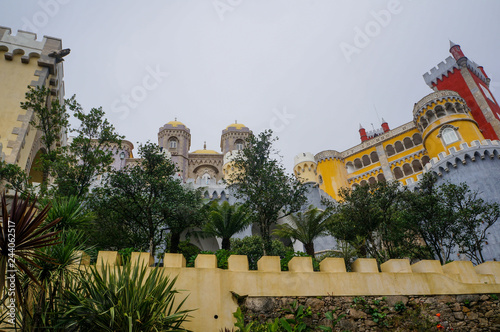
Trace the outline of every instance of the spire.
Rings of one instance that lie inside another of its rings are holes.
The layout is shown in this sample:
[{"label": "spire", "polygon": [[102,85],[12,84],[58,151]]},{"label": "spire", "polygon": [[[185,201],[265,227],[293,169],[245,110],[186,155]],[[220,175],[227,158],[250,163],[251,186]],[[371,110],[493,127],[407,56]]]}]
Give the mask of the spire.
[{"label": "spire", "polygon": [[362,125],[360,123],[359,125],[359,129],[364,129]]},{"label": "spire", "polygon": [[206,141],[204,141],[204,150],[206,150]]},{"label": "spire", "polygon": [[456,44],[450,40],[449,41],[450,45],[450,49],[454,47],[455,46],[457,46],[457,44]]},{"label": "spire", "polygon": [[461,49],[460,45],[453,43],[450,39],[450,47],[449,51],[453,56],[459,66],[465,66],[467,62],[467,59]]}]

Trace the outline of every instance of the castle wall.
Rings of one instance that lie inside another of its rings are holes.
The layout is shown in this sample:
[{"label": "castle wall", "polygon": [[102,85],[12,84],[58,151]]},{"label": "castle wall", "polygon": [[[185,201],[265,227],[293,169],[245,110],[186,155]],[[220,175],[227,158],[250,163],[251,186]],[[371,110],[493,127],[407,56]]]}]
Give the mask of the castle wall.
[{"label": "castle wall", "polygon": [[[379,271],[375,259],[358,259],[352,265],[353,272],[347,272],[343,258],[327,258],[320,263],[320,272],[314,272],[311,259],[307,257],[294,257],[289,263],[289,271],[281,273],[279,257],[265,256],[258,261],[258,271],[249,271],[247,257],[234,255],[229,258],[227,270],[218,269],[215,255],[198,255],[195,262],[195,268],[186,268],[183,254],[165,254],[163,272],[170,277],[178,276],[176,288],[186,290],[179,293],[175,301],[181,301],[183,297],[189,295],[185,303],[185,308],[198,308],[192,313],[193,319],[184,327],[197,331],[217,331],[222,328],[234,326],[232,314],[237,308],[237,300],[233,297],[232,291],[240,296],[259,297],[273,297],[294,296],[307,297],[330,296],[370,296],[488,294],[500,293],[500,262],[488,262],[474,267],[471,262],[457,261],[441,266],[438,261],[421,261],[412,265],[406,260],[390,260],[382,264]],[[120,260],[118,252],[99,252],[98,262],[102,264],[117,265]],[[149,253],[132,253],[131,263],[150,265],[153,261]]]}]

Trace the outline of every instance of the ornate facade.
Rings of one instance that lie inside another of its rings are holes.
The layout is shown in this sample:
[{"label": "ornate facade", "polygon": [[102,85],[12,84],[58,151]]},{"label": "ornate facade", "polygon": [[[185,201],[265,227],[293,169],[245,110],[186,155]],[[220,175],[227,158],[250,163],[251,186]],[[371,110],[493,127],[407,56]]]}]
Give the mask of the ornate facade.
[{"label": "ornate facade", "polygon": [[[434,91],[417,102],[413,108],[413,120],[391,130],[384,120],[380,129],[368,132],[361,126],[359,132],[362,143],[342,152],[327,150],[316,154],[302,153],[295,157],[294,174],[305,182],[318,187],[321,191],[338,200],[338,190],[342,187],[353,187],[389,180],[396,180],[407,186],[412,186],[422,177],[424,172],[432,172],[439,176],[438,183],[450,182],[457,184],[465,182],[485,200],[496,202],[500,201],[500,123],[500,107],[489,89],[490,80],[482,67],[467,59],[458,45],[450,42],[450,51],[453,55],[424,75],[424,80]],[[500,259],[500,223],[492,226],[485,252],[488,259]]]}]

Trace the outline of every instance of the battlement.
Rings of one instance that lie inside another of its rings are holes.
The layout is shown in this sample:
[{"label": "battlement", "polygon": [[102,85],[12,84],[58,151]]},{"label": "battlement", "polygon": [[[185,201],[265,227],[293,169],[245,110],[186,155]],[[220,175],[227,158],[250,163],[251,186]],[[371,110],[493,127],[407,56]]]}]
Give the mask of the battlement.
[{"label": "battlement", "polygon": [[304,152],[306,153],[301,153],[295,156],[294,159],[294,166],[295,166],[300,163],[304,162],[308,162],[317,163],[313,154],[309,152]]},{"label": "battlement", "polygon": [[341,153],[335,150],[326,150],[319,153],[314,156],[315,161],[318,162],[318,163],[326,160],[335,159],[339,160],[344,161],[344,159]]},{"label": "battlement", "polygon": [[[438,80],[443,80],[443,77],[448,77],[449,73],[453,73],[455,69],[459,69],[459,66],[456,61],[453,57],[450,56],[445,59],[447,60],[441,62],[435,67],[434,67],[428,72],[423,75],[424,80],[429,87],[432,88],[434,84],[437,84]],[[473,61],[467,59],[466,67],[470,70],[480,79],[487,85],[489,84],[487,79],[479,68],[479,66]]]},{"label": "battlement", "polygon": [[436,157],[432,158],[424,167],[424,172],[432,171],[436,172],[440,176],[451,169],[457,167],[457,165],[467,165],[468,162],[474,162],[486,159],[500,159],[500,141],[494,140],[495,141],[488,140],[478,141],[476,140],[471,142],[470,146],[466,143],[461,143],[459,151],[453,147],[449,148],[450,153],[442,152]]},{"label": "battlement", "polygon": [[[13,35],[10,28],[0,26],[0,51],[5,51],[4,56],[6,60],[13,60],[14,55],[18,54],[22,55],[20,60],[24,63],[29,63],[30,58],[41,58],[54,51],[62,50],[62,40],[54,37],[44,36],[41,41],[37,40],[37,34],[30,32],[21,30],[17,31],[17,35]],[[44,59],[41,64],[44,64],[50,59]]]},{"label": "battlement", "polygon": [[[326,258],[320,264],[320,272],[314,272],[311,257],[294,257],[289,263],[289,271],[282,272],[280,268],[280,258],[275,256],[264,256],[258,262],[258,271],[250,271],[247,256],[233,255],[228,258],[228,270],[218,269],[216,255],[199,254],[196,259],[194,268],[186,268],[186,261],[183,255],[166,253],[164,257],[162,270],[165,276],[177,277],[176,288],[182,290],[175,300],[179,301],[186,296],[185,308],[198,308],[192,313],[193,319],[184,327],[197,331],[216,330],[233,325],[232,313],[236,311],[238,304],[233,294],[240,296],[319,296],[418,295],[491,294],[500,293],[500,262],[487,262],[477,266],[468,261],[455,261],[442,266],[439,261],[427,260],[412,264],[406,259],[389,260],[378,267],[375,259],[357,259],[352,265],[352,272],[346,272],[346,266],[343,258]],[[117,267],[121,266],[121,258],[118,252],[102,251],[98,254],[97,265]],[[131,257],[131,263],[151,267],[154,263],[153,257],[148,253],[134,252]],[[88,254],[81,253],[79,263],[81,269],[89,264]]]}]

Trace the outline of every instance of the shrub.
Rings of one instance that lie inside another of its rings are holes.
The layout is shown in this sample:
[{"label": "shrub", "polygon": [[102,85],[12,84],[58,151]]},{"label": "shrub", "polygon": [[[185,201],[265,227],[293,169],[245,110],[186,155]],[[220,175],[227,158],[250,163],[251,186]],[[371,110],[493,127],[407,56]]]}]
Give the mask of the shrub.
[{"label": "shrub", "polygon": [[[240,255],[247,255],[249,262],[249,267],[252,271],[257,269],[257,261],[262,257],[264,253],[263,246],[264,246],[263,239],[259,236],[249,236],[242,239],[231,239],[231,246],[233,254]],[[285,257],[287,250],[285,246],[281,241],[277,240],[273,240],[271,245],[271,249],[268,255],[271,256],[276,256]]]}]

